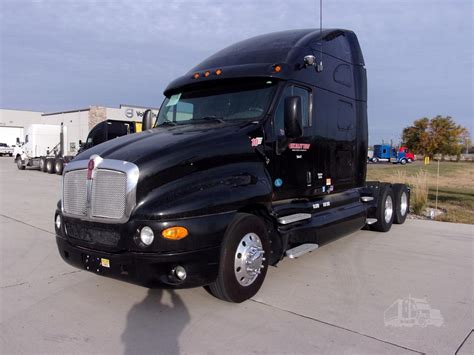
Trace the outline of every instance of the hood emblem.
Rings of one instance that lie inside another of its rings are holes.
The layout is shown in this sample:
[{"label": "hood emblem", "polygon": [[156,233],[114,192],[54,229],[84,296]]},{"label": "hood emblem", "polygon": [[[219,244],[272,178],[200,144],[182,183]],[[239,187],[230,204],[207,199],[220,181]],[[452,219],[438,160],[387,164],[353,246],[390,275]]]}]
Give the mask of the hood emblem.
[{"label": "hood emblem", "polygon": [[87,169],[86,192],[86,213],[89,217],[91,215],[92,205],[91,207],[92,193],[92,188],[93,180],[95,176],[96,169],[97,169],[99,165],[103,160],[99,155],[92,155],[89,160],[87,165]]}]

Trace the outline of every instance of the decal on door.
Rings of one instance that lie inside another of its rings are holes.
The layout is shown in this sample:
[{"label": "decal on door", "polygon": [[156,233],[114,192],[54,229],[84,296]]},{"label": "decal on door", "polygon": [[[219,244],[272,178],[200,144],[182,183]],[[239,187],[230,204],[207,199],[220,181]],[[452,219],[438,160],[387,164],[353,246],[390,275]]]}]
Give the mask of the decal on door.
[{"label": "decal on door", "polygon": [[290,150],[295,151],[302,151],[300,152],[306,151],[310,149],[311,144],[303,143],[290,143],[288,146]]},{"label": "decal on door", "polygon": [[264,137],[254,137],[256,138],[251,138],[251,146],[254,147],[258,146],[258,145],[262,144],[263,138]]}]

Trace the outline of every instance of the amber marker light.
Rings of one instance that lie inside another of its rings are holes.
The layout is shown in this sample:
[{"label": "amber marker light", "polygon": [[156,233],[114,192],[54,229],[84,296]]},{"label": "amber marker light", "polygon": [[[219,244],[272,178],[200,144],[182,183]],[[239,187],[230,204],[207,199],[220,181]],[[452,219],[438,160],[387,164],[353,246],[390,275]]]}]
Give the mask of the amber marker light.
[{"label": "amber marker light", "polygon": [[280,65],[275,65],[273,68],[273,70],[277,73],[281,72],[282,69]]},{"label": "amber marker light", "polygon": [[178,226],[174,226],[176,227],[171,227],[166,229],[162,231],[162,236],[166,239],[175,240],[179,240],[184,238],[188,236],[188,230],[184,227]]},{"label": "amber marker light", "polygon": [[198,73],[194,73],[193,76],[194,79],[198,79],[200,76],[200,74]]},{"label": "amber marker light", "polygon": [[222,70],[220,69],[216,69],[215,74],[217,75],[221,75],[222,74]]},{"label": "amber marker light", "polygon": [[204,74],[205,77],[207,77],[212,73],[210,71],[206,71]]}]

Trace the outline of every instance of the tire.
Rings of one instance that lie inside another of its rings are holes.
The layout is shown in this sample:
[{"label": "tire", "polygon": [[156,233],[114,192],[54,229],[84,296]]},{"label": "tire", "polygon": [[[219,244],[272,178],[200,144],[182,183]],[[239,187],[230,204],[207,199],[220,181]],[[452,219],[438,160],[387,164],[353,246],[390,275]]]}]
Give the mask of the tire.
[{"label": "tire", "polygon": [[46,172],[50,174],[54,174],[55,172],[55,168],[54,159],[50,158],[47,158],[46,161],[45,166],[46,164]]},{"label": "tire", "polygon": [[371,225],[370,224],[370,229],[376,231],[382,232],[386,232],[390,230],[394,219],[394,197],[392,189],[390,185],[386,184],[381,186],[381,190],[379,194],[376,213],[377,222]]},{"label": "tire", "polygon": [[13,155],[13,153],[9,153],[9,157],[12,157]]},{"label": "tire", "polygon": [[[227,229],[222,243],[218,276],[215,282],[209,285],[209,290],[215,297],[228,302],[240,303],[254,296],[259,290],[262,285],[266,275],[268,266],[268,258],[264,256],[270,254],[270,246],[267,231],[264,222],[259,218],[254,215],[242,213],[238,213]],[[248,266],[252,271],[248,272],[241,266],[247,258],[252,257],[252,246],[258,249],[254,260],[254,264]]]},{"label": "tire", "polygon": [[410,158],[409,157],[407,161],[409,162],[407,163],[411,163],[414,161]]},{"label": "tire", "polygon": [[64,167],[64,163],[62,159],[61,158],[57,158],[55,162],[55,171],[57,175],[62,175],[62,174]]},{"label": "tire", "polygon": [[410,200],[410,193],[406,185],[402,184],[394,184],[392,187],[394,198],[394,219],[393,223],[398,224],[403,224],[405,221],[409,212]]},{"label": "tire", "polygon": [[16,161],[17,165],[17,168],[20,170],[25,170],[25,166],[21,159],[17,159]]},{"label": "tire", "polygon": [[46,172],[46,158],[44,157],[40,157],[39,165],[40,171],[45,172]]},{"label": "tire", "polygon": [[374,157],[373,159],[372,157],[372,162],[375,163],[379,162],[378,161],[378,158]]},{"label": "tire", "polygon": [[403,165],[406,165],[407,161],[406,159],[401,159],[400,163]]}]

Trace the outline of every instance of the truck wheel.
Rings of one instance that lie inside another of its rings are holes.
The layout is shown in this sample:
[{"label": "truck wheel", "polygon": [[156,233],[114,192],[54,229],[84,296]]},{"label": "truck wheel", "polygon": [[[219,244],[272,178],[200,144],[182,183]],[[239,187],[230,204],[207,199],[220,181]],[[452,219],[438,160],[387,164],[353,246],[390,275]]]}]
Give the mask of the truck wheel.
[{"label": "truck wheel", "polygon": [[45,172],[46,172],[46,158],[44,157],[40,157],[39,165],[40,171]]},{"label": "truck wheel", "polygon": [[13,153],[9,153],[9,156],[12,157],[13,155]]},{"label": "truck wheel", "polygon": [[378,158],[374,157],[373,159],[372,157],[372,162],[375,163],[379,162],[378,161]]},{"label": "truck wheel", "polygon": [[407,161],[409,162],[407,163],[411,163],[414,161],[410,158],[409,157]]},{"label": "truck wheel", "polygon": [[407,160],[405,159],[401,159],[400,163],[403,165],[405,165],[407,162]]},{"label": "truck wheel", "polygon": [[394,218],[394,205],[395,207],[393,191],[389,185],[382,185],[378,200],[376,215],[377,221],[375,224],[370,225],[370,229],[381,232],[385,232],[389,231],[392,225]]},{"label": "truck wheel", "polygon": [[240,303],[250,298],[256,294],[262,285],[266,275],[268,266],[268,259],[263,256],[269,254],[270,248],[268,237],[265,225],[261,219],[251,214],[239,213],[228,227],[223,240],[221,250],[219,270],[217,279],[213,284],[209,285],[210,292],[217,298],[230,302]]},{"label": "truck wheel", "polygon": [[405,221],[409,212],[409,208],[410,198],[409,192],[407,186],[403,184],[394,184],[392,187],[394,198],[395,211],[394,216],[394,224],[403,224]]},{"label": "truck wheel", "polygon": [[19,158],[16,160],[17,166],[17,168],[20,170],[25,170],[25,166],[22,161],[21,158]]},{"label": "truck wheel", "polygon": [[50,158],[47,158],[46,161],[46,172],[50,174],[56,173],[55,172],[54,159]]},{"label": "truck wheel", "polygon": [[56,174],[61,175],[62,175],[63,170],[64,166],[63,160],[61,158],[57,158],[55,162],[55,170]]}]

